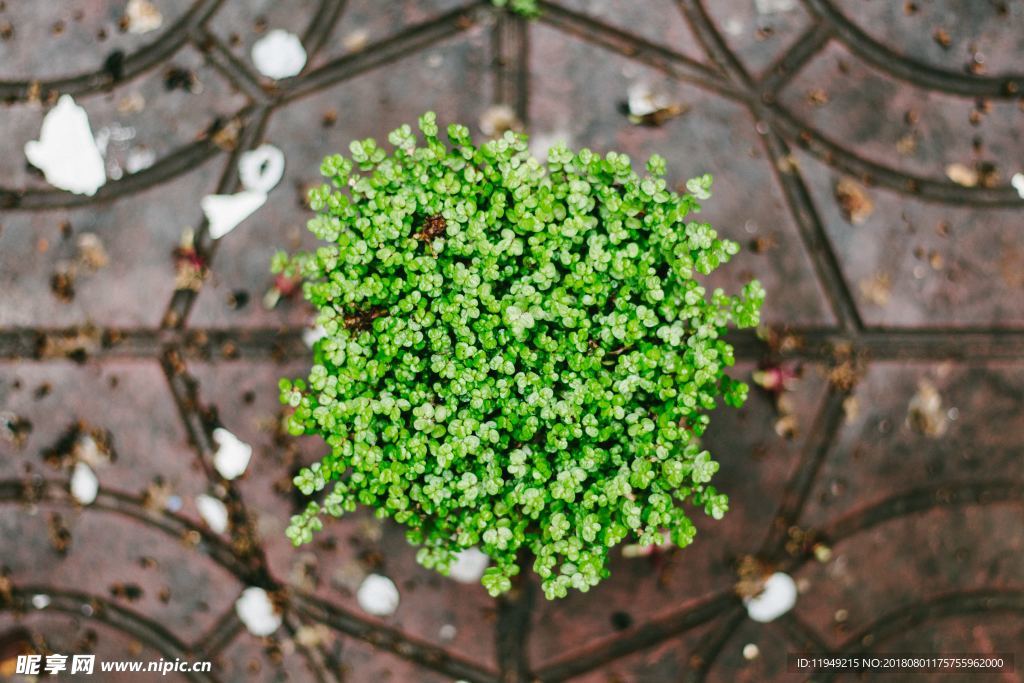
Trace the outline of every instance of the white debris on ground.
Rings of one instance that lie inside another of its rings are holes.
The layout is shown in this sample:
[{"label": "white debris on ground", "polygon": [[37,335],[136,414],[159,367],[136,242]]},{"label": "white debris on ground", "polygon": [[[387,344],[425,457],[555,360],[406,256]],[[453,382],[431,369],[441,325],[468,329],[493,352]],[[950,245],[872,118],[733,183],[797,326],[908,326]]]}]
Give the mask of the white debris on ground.
[{"label": "white debris on ground", "polygon": [[72,496],[82,505],[88,505],[94,502],[98,494],[99,484],[97,476],[89,466],[85,463],[80,461],[75,464],[70,481],[70,491]]},{"label": "white debris on ground", "polygon": [[931,438],[938,438],[944,435],[948,428],[948,413],[943,408],[942,396],[934,385],[926,379],[922,379],[918,385],[918,390],[908,403],[906,423],[912,429],[918,433]]},{"label": "white debris on ground", "polygon": [[490,561],[489,557],[477,548],[470,548],[459,552],[449,570],[449,577],[461,583],[471,584],[479,582]]},{"label": "white debris on ground", "polygon": [[1017,191],[1020,197],[1024,200],[1024,173],[1018,173],[1011,177],[1011,184]]},{"label": "white debris on ground", "polygon": [[258,71],[263,75],[276,80],[291,77],[299,74],[305,65],[307,57],[306,52],[299,38],[291,33],[280,29],[276,29],[269,32],[254,44],[251,53],[252,60]]},{"label": "white debris on ground", "polygon": [[771,622],[791,610],[795,605],[798,592],[796,584],[790,575],[780,572],[775,572],[765,581],[763,591],[756,596],[743,598],[749,616],[752,620],[763,623]]},{"label": "white debris on ground", "polygon": [[76,194],[93,195],[106,181],[104,162],[91,129],[86,111],[75,103],[71,95],[62,95],[56,106],[47,113],[43,121],[39,138],[26,143],[24,149],[26,157],[31,164],[42,170],[47,181],[56,187]]},{"label": "white debris on ground", "polygon": [[376,574],[370,574],[364,579],[357,592],[357,601],[361,608],[368,613],[377,616],[385,616],[393,614],[399,605],[400,597],[396,586],[389,578]]},{"label": "white debris on ground", "polygon": [[479,128],[486,136],[495,138],[503,136],[506,131],[521,131],[523,126],[512,107],[506,104],[499,104],[490,107],[484,111],[479,120]]},{"label": "white debris on ground", "polygon": [[256,192],[245,191],[231,195],[208,195],[201,200],[200,204],[208,223],[208,233],[214,239],[219,239],[226,235],[263,205],[267,199],[267,194],[263,192]]},{"label": "white debris on ground", "polygon": [[37,594],[32,597],[31,601],[33,606],[34,607],[39,610],[42,610],[48,607],[51,603],[51,599],[48,595],[44,594]]},{"label": "white debris on ground", "polygon": [[755,0],[755,5],[759,14],[768,14],[788,12],[796,9],[797,4],[797,0]]},{"label": "white debris on ground", "polygon": [[563,129],[551,132],[543,132],[531,134],[528,144],[530,154],[541,163],[544,163],[548,157],[549,150],[557,144],[562,142],[567,148],[572,148],[572,135]]},{"label": "white debris on ground", "polygon": [[759,648],[756,644],[752,643],[748,643],[742,648],[742,653],[744,658],[749,661],[756,659],[760,654]]},{"label": "white debris on ground", "polygon": [[285,161],[282,151],[271,144],[265,144],[241,155],[238,164],[239,178],[244,190],[231,195],[208,195],[201,200],[200,204],[208,223],[208,231],[211,238],[219,239],[228,234],[263,205],[267,200],[268,194],[280,181],[283,176]]},{"label": "white debris on ground", "polygon": [[279,628],[283,619],[271,601],[269,596],[264,589],[257,587],[249,587],[244,590],[235,604],[235,612],[251,634],[262,637],[270,635]]},{"label": "white debris on ground", "polygon": [[217,451],[214,456],[214,466],[220,475],[226,479],[231,480],[236,478],[245,472],[249,463],[252,453],[252,447],[239,439],[231,432],[223,428],[218,428],[213,431],[213,438],[218,447]]},{"label": "white debris on ground", "polygon": [[162,13],[148,0],[129,0],[126,10],[127,28],[130,33],[137,34],[143,34],[159,29],[163,22]]},{"label": "white debris on ground", "polygon": [[156,160],[156,155],[154,151],[145,147],[140,147],[129,149],[125,163],[124,170],[130,174],[136,173],[152,166]]},{"label": "white debris on ground", "polygon": [[302,333],[302,339],[306,346],[312,349],[316,342],[327,336],[327,331],[320,325],[318,324],[313,327],[305,328]]},{"label": "white debris on ground", "polygon": [[196,506],[200,515],[203,520],[212,531],[216,533],[224,533],[228,527],[228,513],[227,508],[222,501],[212,496],[204,494],[200,494],[195,500]]},{"label": "white debris on ground", "polygon": [[285,159],[281,150],[273,145],[265,144],[242,154],[238,163],[239,179],[244,188],[249,191],[269,193],[280,181],[284,174]]},{"label": "white debris on ground", "polygon": [[636,81],[630,85],[627,92],[629,113],[634,116],[642,117],[670,107],[673,103],[672,99],[664,90],[655,88],[646,81]]}]

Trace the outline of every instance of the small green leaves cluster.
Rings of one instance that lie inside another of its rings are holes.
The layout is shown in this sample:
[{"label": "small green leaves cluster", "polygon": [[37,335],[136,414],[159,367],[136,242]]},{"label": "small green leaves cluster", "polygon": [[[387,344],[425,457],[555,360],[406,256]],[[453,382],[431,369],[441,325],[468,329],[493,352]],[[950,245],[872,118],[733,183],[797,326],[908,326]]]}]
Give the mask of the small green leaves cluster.
[{"label": "small green leaves cluster", "polygon": [[275,256],[274,270],[304,279],[304,295],[319,311],[318,322],[326,333],[314,346],[314,364],[307,380],[281,380],[281,401],[294,409],[288,426],[293,434],[321,434],[331,452],[294,479],[302,493],[317,497],[293,520],[288,534],[296,544],[309,541],[325,515],[337,517],[361,504],[404,526],[422,564],[445,573],[460,551],[477,546],[493,560],[482,581],[493,595],[507,590],[522,564],[531,562],[548,598],[565,596],[569,588],[586,591],[606,576],[609,550],[627,540],[643,544],[689,545],[695,534],[688,507],[720,519],[728,502],[710,483],[719,466],[699,443],[719,398],[733,407],[743,403],[748,387],[725,374],[735,357],[723,334],[729,326],[756,326],[764,290],[753,280],[736,296],[706,289],[699,280],[735,255],[738,245],[719,237],[711,226],[691,218],[711,189],[709,175],[690,181],[681,195],[664,180],[665,161],[655,155],[641,177],[626,155],[553,147],[545,164],[529,155],[525,136],[511,133],[477,147],[465,126],[451,125],[443,142],[432,112],[420,118],[421,139],[406,125],[390,134],[390,153],[371,139],[351,143],[351,156],[329,155],[320,169],[328,181],[308,195],[316,215],[308,227],[325,244],[312,252]]},{"label": "small green leaves cluster", "polygon": [[491,0],[492,5],[499,8],[507,8],[513,12],[527,18],[534,18],[540,15],[540,8],[537,0]]}]

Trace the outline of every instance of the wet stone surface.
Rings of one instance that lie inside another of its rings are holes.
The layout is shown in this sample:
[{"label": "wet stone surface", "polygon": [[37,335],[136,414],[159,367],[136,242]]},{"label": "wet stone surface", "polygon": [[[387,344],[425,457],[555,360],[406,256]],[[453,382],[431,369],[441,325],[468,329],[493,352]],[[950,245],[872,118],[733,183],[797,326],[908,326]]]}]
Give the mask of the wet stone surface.
[{"label": "wet stone surface", "polygon": [[[25,647],[113,659],[210,658],[213,681],[552,681],[621,682],[786,680],[786,652],[1012,652],[1024,639],[1021,440],[1024,436],[1024,202],[1009,180],[1024,169],[1023,8],[1012,2],[865,3],[858,0],[554,0],[529,24],[481,3],[312,0],[285,3],[205,0],[190,3],[131,2],[144,15],[128,21],[128,3],[0,3],[0,373],[0,658]],[[312,246],[304,197],[323,156],[436,109],[441,120],[467,122],[478,136],[485,112],[495,103],[513,106],[540,155],[554,141],[628,153],[638,165],[658,151],[676,181],[709,171],[717,181],[702,217],[745,248],[709,285],[729,288],[757,276],[769,291],[762,336],[738,335],[736,375],[755,382],[746,407],[714,414],[705,442],[722,465],[715,482],[733,501],[724,520],[700,519],[693,546],[632,559],[613,552],[611,577],[590,593],[517,607],[420,568],[400,529],[361,511],[327,527],[317,542],[295,551],[282,532],[303,501],[289,487],[296,468],[321,456],[322,443],[282,435],[276,380],[306,373],[311,309],[267,270],[274,251]],[[24,150],[60,94],[71,94],[87,112],[108,180],[92,198],[55,189],[26,161]],[[238,191],[237,155],[266,142],[283,150],[285,173],[263,206],[217,243],[208,239],[200,199]],[[255,70],[251,47],[275,28],[297,34],[308,56],[298,76],[275,83]],[[768,624],[748,619],[742,602],[774,570],[791,573],[799,591],[794,609]],[[266,589],[284,621],[269,637],[252,636],[235,611],[235,600],[251,585]],[[243,476],[227,482],[213,468],[213,429],[221,425],[254,448]],[[394,614],[375,618],[361,609],[356,590],[370,572],[391,578],[401,597]],[[622,107],[640,91],[668,107],[658,125],[633,124]],[[70,491],[77,464],[86,464],[100,482],[95,500],[81,504]],[[199,512],[202,495],[224,503],[226,529]],[[519,608],[530,610],[521,643],[509,633]]]}]

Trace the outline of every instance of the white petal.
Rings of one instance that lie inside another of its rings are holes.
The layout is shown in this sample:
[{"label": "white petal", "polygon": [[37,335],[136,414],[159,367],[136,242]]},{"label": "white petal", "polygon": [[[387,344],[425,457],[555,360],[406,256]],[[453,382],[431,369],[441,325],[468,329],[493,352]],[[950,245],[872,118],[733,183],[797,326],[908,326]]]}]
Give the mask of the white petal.
[{"label": "white petal", "polygon": [[1021,198],[1024,199],[1024,173],[1017,173],[1011,178],[1011,182],[1012,186],[1016,189]]},{"label": "white petal", "polygon": [[74,467],[71,478],[70,485],[71,494],[77,501],[83,505],[88,505],[95,501],[97,496],[99,487],[98,478],[90,467],[83,462],[77,462]]},{"label": "white petal", "polygon": [[628,89],[628,105],[629,113],[634,116],[644,116],[668,107],[672,104],[671,99],[664,90],[655,88],[645,81],[636,81]]},{"label": "white petal", "polygon": [[476,548],[469,548],[459,553],[449,570],[449,576],[459,582],[469,584],[479,582],[490,561],[488,556]]},{"label": "white petal", "polygon": [[394,613],[399,603],[399,594],[395,585],[389,578],[376,574],[370,574],[362,583],[357,592],[357,601],[362,609],[375,616],[386,616]]},{"label": "white petal", "polygon": [[302,338],[304,342],[309,348],[313,348],[314,344],[321,339],[327,336],[326,330],[320,325],[316,325],[315,327],[303,329]]},{"label": "white petal", "polygon": [[270,635],[279,628],[282,622],[282,617],[278,613],[265,590],[257,587],[250,587],[245,589],[235,604],[236,613],[248,630],[254,635],[262,637]]},{"label": "white petal", "polygon": [[755,0],[757,11],[761,14],[768,14],[786,12],[791,11],[795,9],[797,0]]},{"label": "white petal", "polygon": [[752,620],[763,623],[770,622],[786,613],[794,607],[797,597],[797,587],[795,582],[788,574],[777,572],[769,577],[765,583],[764,590],[756,596],[744,599],[748,614]]},{"label": "white petal", "polygon": [[253,45],[251,54],[252,60],[258,71],[269,78],[278,79],[286,78],[297,75],[305,65],[307,56],[301,42],[297,36],[284,30],[276,29],[269,32]]},{"label": "white petal", "polygon": [[550,149],[558,143],[564,143],[568,148],[572,146],[571,140],[572,140],[571,134],[565,131],[560,130],[546,133],[542,132],[531,135],[528,143],[531,156],[542,162],[546,160]]},{"label": "white petal", "polygon": [[245,191],[232,195],[208,195],[201,200],[201,207],[209,224],[209,234],[214,239],[219,239],[230,232],[238,225],[263,205],[266,201],[267,195],[262,192]]},{"label": "white petal", "polygon": [[226,531],[228,526],[228,512],[224,503],[218,499],[205,494],[200,494],[195,500],[197,508],[201,517],[210,529],[216,533],[222,533]]},{"label": "white petal", "polygon": [[243,153],[240,158],[238,164],[239,175],[241,183],[246,190],[257,192],[269,193],[280,181],[283,176],[285,161],[284,155],[280,149],[270,144],[265,144],[253,150]]},{"label": "white petal", "polygon": [[163,22],[163,18],[160,12],[152,3],[147,0],[129,0],[126,11],[129,32],[135,34],[142,34],[150,32],[159,28]]},{"label": "white petal", "polygon": [[219,447],[214,457],[214,467],[224,478],[229,480],[234,479],[244,473],[249,463],[252,453],[252,447],[238,439],[234,434],[223,428],[218,428],[213,431],[213,438]]},{"label": "white petal", "polygon": [[104,163],[89,124],[88,116],[84,109],[77,105],[69,94],[59,98],[58,105],[47,113],[42,124],[39,140],[28,141],[23,149],[29,162],[43,171],[47,181],[56,187],[78,194],[93,195],[106,181]]}]

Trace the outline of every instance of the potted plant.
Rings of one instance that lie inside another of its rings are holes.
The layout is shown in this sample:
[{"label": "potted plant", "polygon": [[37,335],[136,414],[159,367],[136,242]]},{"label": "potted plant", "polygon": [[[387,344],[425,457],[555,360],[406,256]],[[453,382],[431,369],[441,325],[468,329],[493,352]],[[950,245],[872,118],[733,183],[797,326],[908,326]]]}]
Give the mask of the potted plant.
[{"label": "potted plant", "polygon": [[491,559],[481,581],[493,596],[507,591],[525,563],[531,563],[548,598],[563,597],[571,587],[585,592],[606,576],[609,550],[623,542],[687,546],[696,534],[687,507],[721,518],[728,500],[709,483],[719,466],[698,443],[718,402],[741,406],[748,387],[726,374],[734,352],[722,336],[729,326],[757,326],[764,290],[753,280],[736,296],[708,290],[698,281],[737,253],[738,247],[692,216],[709,195],[710,175],[691,180],[681,195],[667,187],[664,158],[653,156],[641,177],[626,155],[553,147],[545,164],[530,156],[525,136],[510,132],[477,147],[465,126],[451,125],[443,142],[432,112],[420,117],[421,141],[407,125],[389,134],[390,153],[370,139],[351,143],[351,157],[328,156],[320,168],[328,183],[310,192],[310,207],[319,212],[308,227],[325,244],[312,252],[275,256],[274,271],[302,279],[304,295],[318,310],[324,334],[315,344],[308,380],[281,380],[281,401],[295,409],[288,421],[292,434],[320,434],[331,451],[318,463],[302,471],[294,482],[307,496],[324,492],[290,523],[289,536],[296,545],[310,540],[325,515],[337,517],[361,504],[406,527],[421,563],[445,573],[460,552],[477,547]]}]

